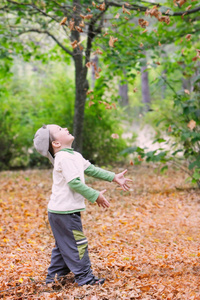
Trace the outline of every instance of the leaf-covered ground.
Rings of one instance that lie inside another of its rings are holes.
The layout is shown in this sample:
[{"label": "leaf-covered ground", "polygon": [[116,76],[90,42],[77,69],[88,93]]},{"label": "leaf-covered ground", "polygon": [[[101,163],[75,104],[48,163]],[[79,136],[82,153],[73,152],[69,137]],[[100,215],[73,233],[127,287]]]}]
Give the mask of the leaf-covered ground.
[{"label": "leaf-covered ground", "polygon": [[54,246],[54,242],[47,218],[47,204],[51,188],[51,170],[38,170],[0,173],[0,292],[0,298],[5,299],[86,299],[90,300],[105,299],[200,299],[200,191],[196,189],[189,189],[185,182],[185,175],[180,171],[170,170],[162,176],[151,167],[145,166],[140,167],[130,166],[127,175],[134,180],[130,192],[123,192],[115,183],[109,183],[87,178],[88,185],[100,190],[107,188],[106,194],[112,206],[106,211],[94,204],[87,203],[87,210],[82,215],[85,233],[89,241],[89,247],[92,264],[95,275],[106,278],[106,283],[99,287],[78,287],[73,281],[73,274],[68,275],[66,284],[57,291],[45,286],[44,281],[50,260],[51,250]]}]

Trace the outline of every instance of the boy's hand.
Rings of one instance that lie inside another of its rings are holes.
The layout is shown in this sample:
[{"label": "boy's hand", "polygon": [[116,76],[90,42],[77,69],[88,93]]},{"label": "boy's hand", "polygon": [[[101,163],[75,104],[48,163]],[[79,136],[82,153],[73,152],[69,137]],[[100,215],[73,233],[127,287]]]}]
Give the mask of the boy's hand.
[{"label": "boy's hand", "polygon": [[127,184],[127,182],[132,182],[132,180],[130,179],[126,179],[124,176],[124,175],[127,171],[127,169],[122,172],[117,174],[116,174],[113,180],[113,181],[117,183],[121,186],[124,191],[128,191],[130,187]]},{"label": "boy's hand", "polygon": [[109,203],[103,195],[106,191],[106,189],[102,191],[101,191],[96,201],[99,207],[101,206],[105,208],[110,206],[110,204]]}]

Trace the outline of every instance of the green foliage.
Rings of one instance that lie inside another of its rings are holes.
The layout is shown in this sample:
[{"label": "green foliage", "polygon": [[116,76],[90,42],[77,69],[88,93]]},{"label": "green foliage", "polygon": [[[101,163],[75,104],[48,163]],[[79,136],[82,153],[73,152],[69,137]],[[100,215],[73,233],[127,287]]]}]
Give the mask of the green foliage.
[{"label": "green foliage", "polygon": [[[196,183],[200,188],[200,109],[200,99],[198,93],[193,92],[191,95],[182,90],[174,95],[173,101],[168,102],[164,101],[164,104],[160,104],[159,107],[154,106],[154,111],[150,113],[152,120],[157,132],[157,137],[154,142],[157,142],[163,145],[163,148],[159,148],[156,150],[147,152],[146,149],[142,149],[138,147],[129,148],[120,153],[126,155],[131,153],[135,153],[135,163],[141,163],[145,158],[147,162],[160,162],[167,165],[162,168],[166,168],[169,161],[173,161],[175,164],[180,166],[183,161],[187,162],[187,168],[183,169],[189,174],[192,179],[192,183]],[[198,83],[200,79],[198,75],[193,81],[194,85],[198,90],[199,86]],[[164,145],[168,145],[169,150],[165,150]],[[168,103],[167,108],[169,109],[166,109],[166,103]],[[150,121],[149,117],[147,121]]]},{"label": "green foliage", "polygon": [[[68,127],[71,133],[73,129],[74,99],[75,88],[73,79],[70,75],[73,70],[70,66],[66,72],[66,65],[62,63],[53,63],[46,65],[38,63],[28,64],[22,61],[13,67],[12,71],[14,75],[3,85],[9,92],[2,94],[0,98],[1,103],[0,118],[0,134],[1,152],[0,169],[11,168],[36,167],[50,167],[49,161],[37,153],[33,147],[33,138],[36,130],[44,124],[58,124],[62,126]],[[89,159],[99,164],[105,164],[116,160],[118,152],[127,146],[122,138],[114,139],[111,136],[112,132],[121,135],[122,131],[120,128],[117,117],[117,112],[111,112],[106,110],[103,104],[97,103],[93,106],[86,105],[85,120],[84,143],[84,150],[83,154]],[[98,93],[102,90],[99,85]],[[108,154],[106,157],[105,150]]]}]

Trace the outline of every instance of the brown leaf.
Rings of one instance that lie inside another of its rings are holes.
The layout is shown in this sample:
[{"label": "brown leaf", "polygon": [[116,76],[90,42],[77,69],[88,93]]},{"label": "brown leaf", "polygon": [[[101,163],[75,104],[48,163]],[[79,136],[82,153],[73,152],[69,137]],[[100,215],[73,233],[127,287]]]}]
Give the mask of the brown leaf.
[{"label": "brown leaf", "polygon": [[186,9],[186,11],[190,10],[190,9],[192,6],[193,5],[189,5]]},{"label": "brown leaf", "polygon": [[75,26],[75,29],[79,32],[81,32],[79,33],[83,32],[82,28],[78,26]]},{"label": "brown leaf", "polygon": [[92,62],[87,62],[86,65],[87,68],[90,68],[92,64]]},{"label": "brown leaf", "polygon": [[76,39],[75,41],[71,42],[71,44],[73,48],[74,49],[78,46],[77,41]]},{"label": "brown leaf", "polygon": [[131,15],[130,11],[127,10],[124,6],[123,4],[122,9],[123,13],[125,13],[129,15]]},{"label": "brown leaf", "polygon": [[143,19],[139,19],[138,21],[139,25],[143,28],[147,28],[145,27],[149,25],[149,22]]},{"label": "brown leaf", "polygon": [[120,15],[121,14],[117,13],[114,18],[119,19]]},{"label": "brown leaf", "polygon": [[187,125],[188,128],[192,130],[196,127],[196,122],[193,120],[191,120]]},{"label": "brown leaf", "polygon": [[74,28],[75,22],[72,20],[70,20],[69,25],[70,31],[74,30]]},{"label": "brown leaf", "polygon": [[117,40],[118,42],[118,38],[114,38],[113,36],[110,36],[109,45],[111,47],[115,47],[114,44]]},{"label": "brown leaf", "polygon": [[67,19],[67,17],[64,17],[60,23],[60,25],[64,25],[66,23]]},{"label": "brown leaf", "polygon": [[187,41],[190,41],[191,39],[192,34],[191,36],[191,34],[187,34],[186,37]]},{"label": "brown leaf", "polygon": [[93,55],[100,54],[100,55],[103,54],[103,51],[98,48],[92,53]]},{"label": "brown leaf", "polygon": [[114,133],[110,136],[114,139],[119,139],[119,135],[115,133]]},{"label": "brown leaf", "polygon": [[89,101],[89,107],[90,107],[95,104],[93,101]]},{"label": "brown leaf", "polygon": [[171,124],[168,128],[168,132],[172,132],[172,129]]},{"label": "brown leaf", "polygon": [[147,32],[149,30],[145,29],[142,33],[142,34]]},{"label": "brown leaf", "polygon": [[138,155],[138,159],[139,161],[143,161],[144,159],[140,156],[142,155]]},{"label": "brown leaf", "polygon": [[190,95],[190,94],[189,90],[185,89],[184,92],[189,95]]},{"label": "brown leaf", "polygon": [[93,90],[88,90],[86,94],[87,95],[88,95],[94,92]]}]

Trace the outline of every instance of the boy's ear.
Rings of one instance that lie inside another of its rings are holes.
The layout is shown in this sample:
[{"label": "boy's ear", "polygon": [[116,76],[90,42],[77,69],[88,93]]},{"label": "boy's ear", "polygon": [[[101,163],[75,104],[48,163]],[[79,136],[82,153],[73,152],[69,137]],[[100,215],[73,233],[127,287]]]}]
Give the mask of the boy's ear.
[{"label": "boy's ear", "polygon": [[54,141],[53,140],[52,145],[54,148],[59,148],[61,145],[62,144],[58,141]]}]

